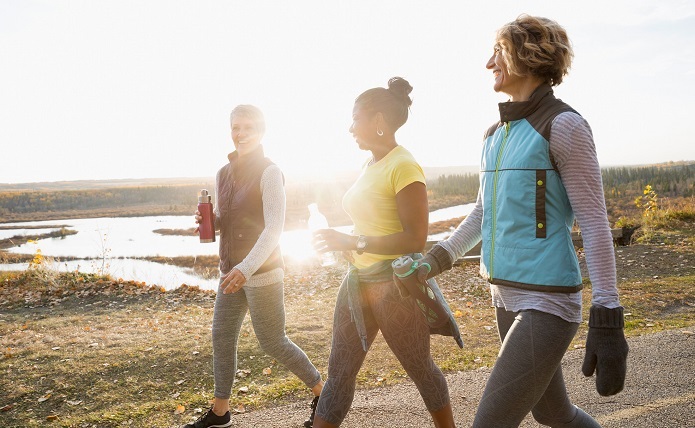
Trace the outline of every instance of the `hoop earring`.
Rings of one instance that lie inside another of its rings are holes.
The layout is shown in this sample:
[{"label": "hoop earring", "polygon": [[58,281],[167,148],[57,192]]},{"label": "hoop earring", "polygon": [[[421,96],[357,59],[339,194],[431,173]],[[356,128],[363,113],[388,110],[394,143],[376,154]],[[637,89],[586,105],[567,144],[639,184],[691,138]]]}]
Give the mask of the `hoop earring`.
[{"label": "hoop earring", "polygon": [[384,135],[383,131],[378,127],[377,126],[377,131],[376,131],[378,136],[380,136],[380,137]]}]

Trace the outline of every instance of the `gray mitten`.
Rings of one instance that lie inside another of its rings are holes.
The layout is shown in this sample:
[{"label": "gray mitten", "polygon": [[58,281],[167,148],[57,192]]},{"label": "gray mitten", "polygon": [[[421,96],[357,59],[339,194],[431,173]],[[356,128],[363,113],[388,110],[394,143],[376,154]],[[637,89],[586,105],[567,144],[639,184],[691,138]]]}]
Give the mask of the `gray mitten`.
[{"label": "gray mitten", "polygon": [[629,348],[623,333],[624,323],[623,308],[619,307],[611,309],[596,305],[591,307],[589,319],[589,329],[586,342],[586,351],[582,369],[583,374],[588,377],[596,371],[596,387],[599,394],[603,396],[615,395],[623,389],[626,372],[626,361]]}]

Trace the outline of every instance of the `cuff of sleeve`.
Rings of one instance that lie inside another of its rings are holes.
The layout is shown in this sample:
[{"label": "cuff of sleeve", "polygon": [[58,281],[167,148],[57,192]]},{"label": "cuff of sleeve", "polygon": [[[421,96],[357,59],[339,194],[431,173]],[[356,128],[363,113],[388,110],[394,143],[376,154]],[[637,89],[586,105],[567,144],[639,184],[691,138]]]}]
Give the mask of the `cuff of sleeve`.
[{"label": "cuff of sleeve", "polygon": [[611,309],[595,305],[590,308],[589,327],[591,328],[624,329],[624,324],[623,307],[619,307]]},{"label": "cuff of sleeve", "polygon": [[436,266],[432,266],[432,270],[431,275],[433,276],[438,274],[444,271],[452,268],[453,262],[451,257],[448,251],[438,244],[435,244],[430,250],[427,255],[431,257],[431,261],[433,261]]}]

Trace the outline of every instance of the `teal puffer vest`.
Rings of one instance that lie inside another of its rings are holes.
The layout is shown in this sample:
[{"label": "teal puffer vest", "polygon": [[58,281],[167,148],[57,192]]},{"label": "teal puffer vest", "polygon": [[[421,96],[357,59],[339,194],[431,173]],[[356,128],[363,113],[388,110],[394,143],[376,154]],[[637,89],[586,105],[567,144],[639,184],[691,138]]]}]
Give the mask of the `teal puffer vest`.
[{"label": "teal puffer vest", "polygon": [[501,121],[489,129],[485,138],[481,164],[480,183],[483,196],[483,211],[481,265],[481,275],[491,283],[525,289],[552,292],[575,292],[582,289],[582,280],[578,262],[571,237],[571,229],[574,217],[564,186],[551,158],[549,147],[550,128],[553,120],[560,113],[574,110],[554,96],[551,87],[543,84],[532,95],[528,101],[500,103]]}]

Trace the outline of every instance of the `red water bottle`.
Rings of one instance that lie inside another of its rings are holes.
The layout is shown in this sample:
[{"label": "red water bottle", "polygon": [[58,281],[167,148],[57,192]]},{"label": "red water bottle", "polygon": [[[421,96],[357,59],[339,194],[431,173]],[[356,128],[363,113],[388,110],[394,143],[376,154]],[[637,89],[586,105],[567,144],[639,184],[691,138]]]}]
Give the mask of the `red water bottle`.
[{"label": "red water bottle", "polygon": [[198,210],[202,219],[199,224],[199,232],[200,242],[203,243],[215,242],[214,215],[213,210],[213,206],[211,201],[211,197],[206,189],[202,189],[198,198]]}]

